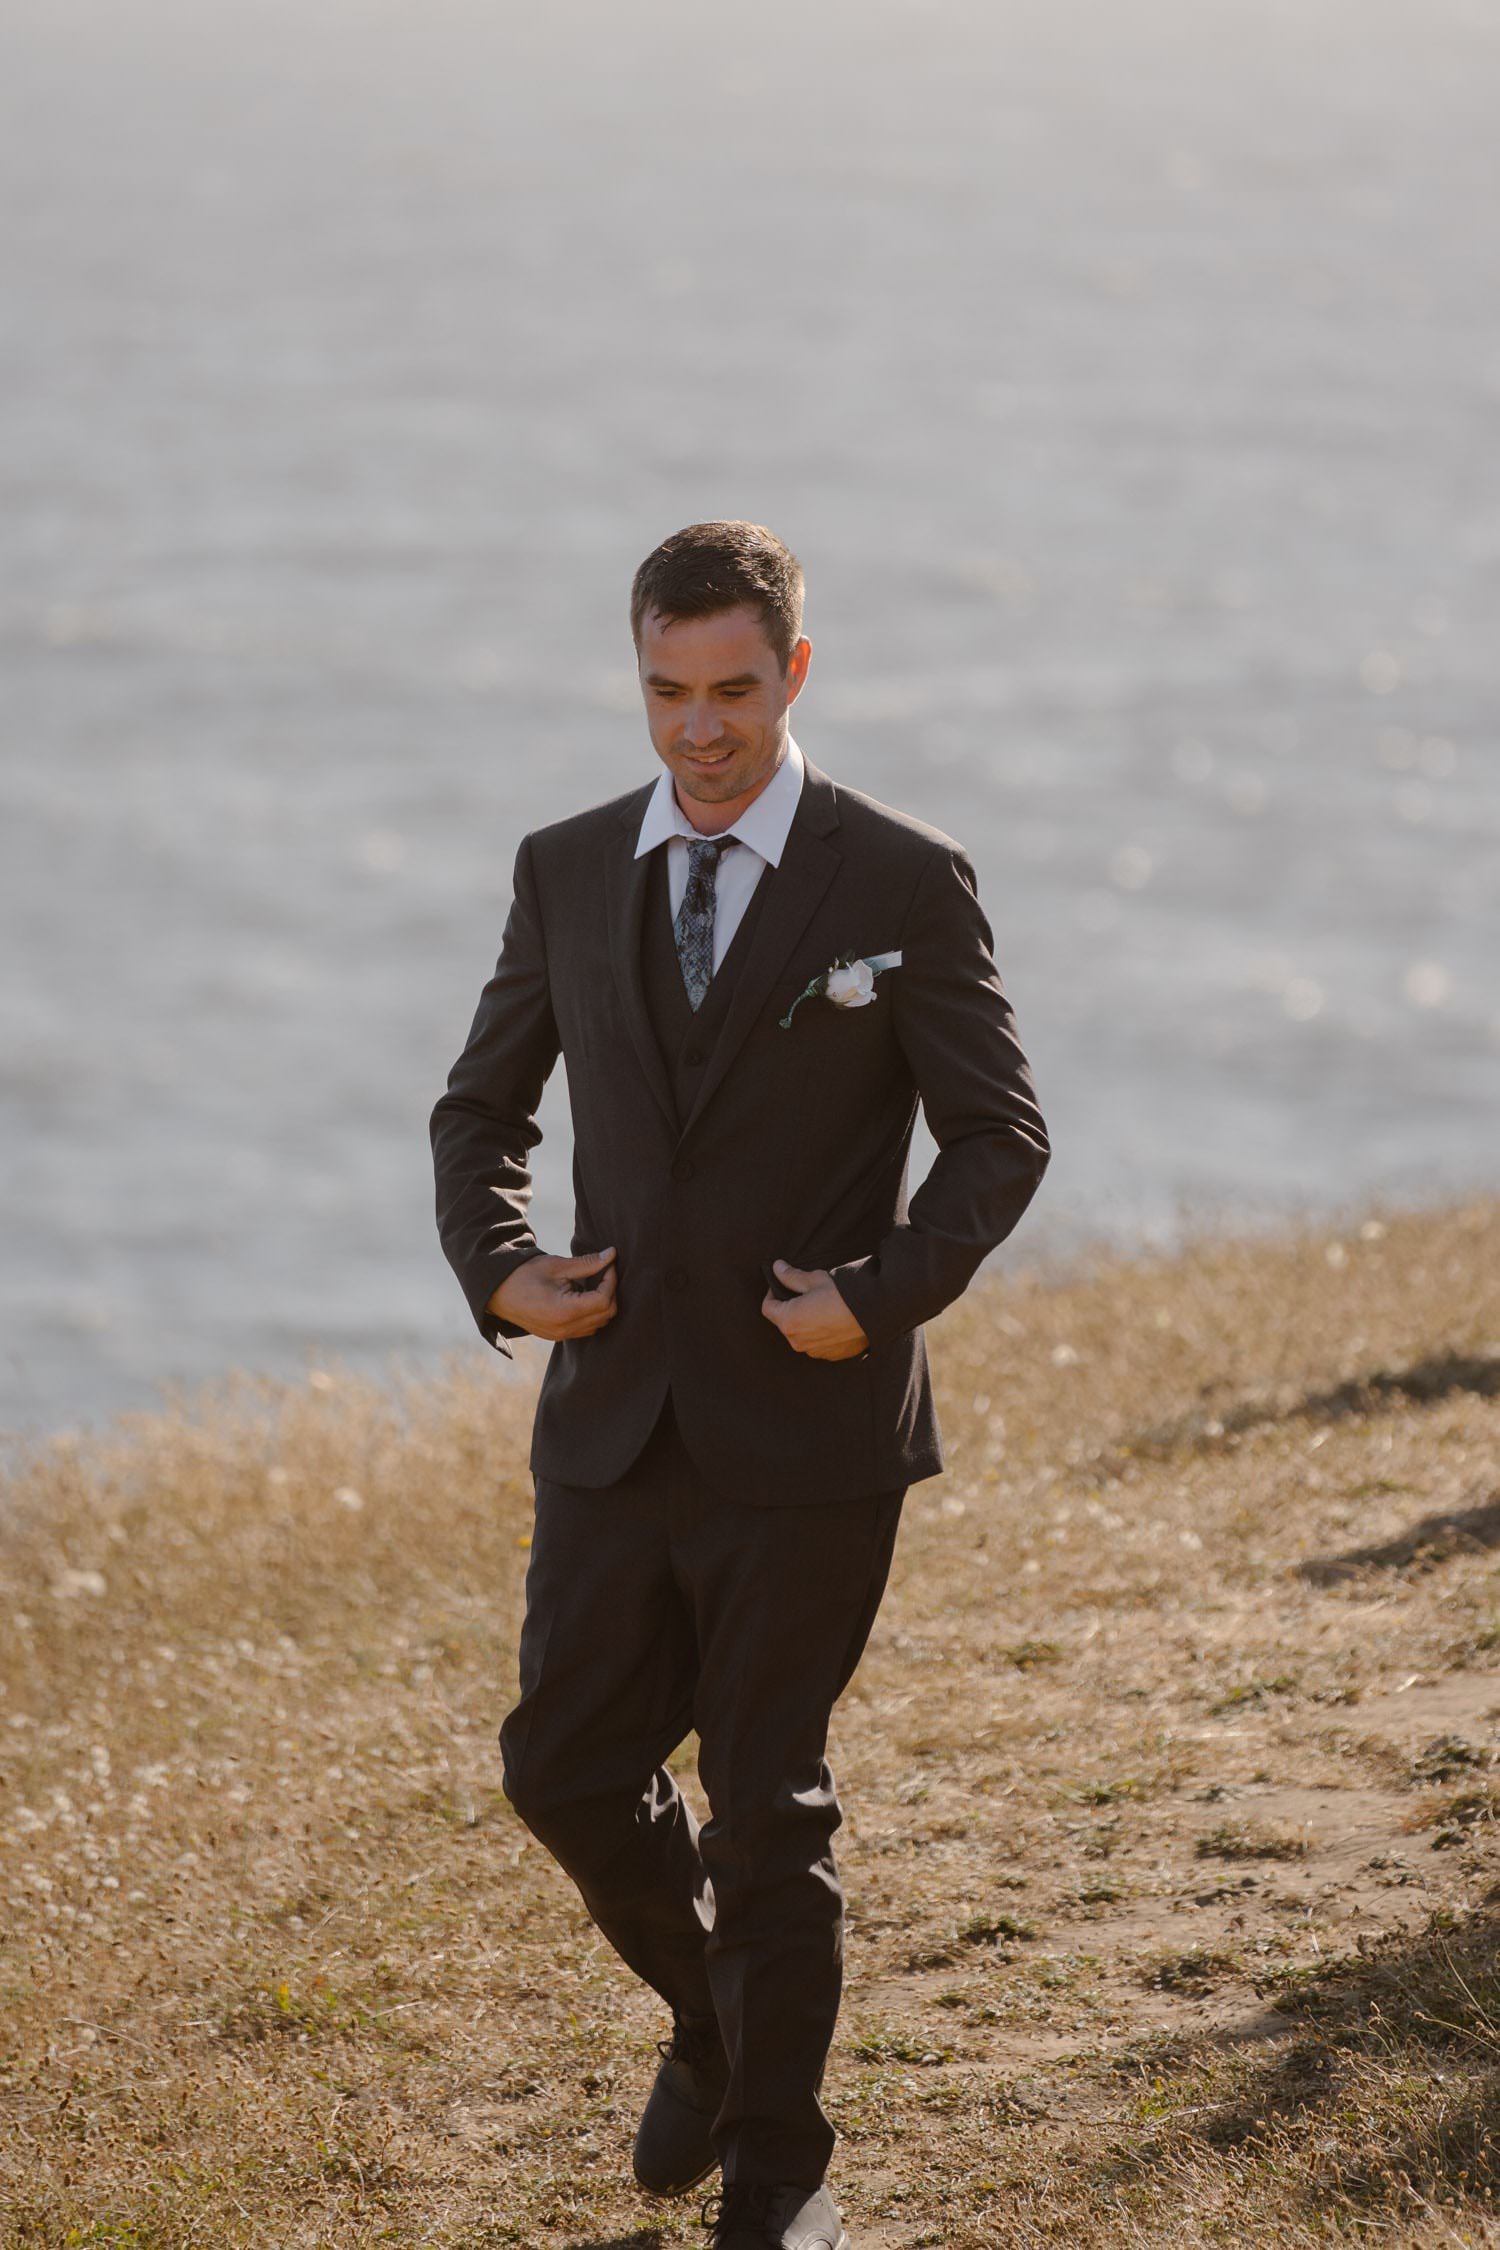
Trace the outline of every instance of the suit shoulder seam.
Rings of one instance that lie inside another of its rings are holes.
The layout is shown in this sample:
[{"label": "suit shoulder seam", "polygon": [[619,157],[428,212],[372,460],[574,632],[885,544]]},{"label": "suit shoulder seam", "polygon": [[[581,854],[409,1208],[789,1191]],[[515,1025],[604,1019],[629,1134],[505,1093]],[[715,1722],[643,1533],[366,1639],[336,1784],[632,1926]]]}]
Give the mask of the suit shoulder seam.
[{"label": "suit shoulder seam", "polygon": [[940,859],[952,863],[954,847],[947,838],[934,839],[920,864],[907,901],[902,924],[903,941],[918,900],[932,870]]}]

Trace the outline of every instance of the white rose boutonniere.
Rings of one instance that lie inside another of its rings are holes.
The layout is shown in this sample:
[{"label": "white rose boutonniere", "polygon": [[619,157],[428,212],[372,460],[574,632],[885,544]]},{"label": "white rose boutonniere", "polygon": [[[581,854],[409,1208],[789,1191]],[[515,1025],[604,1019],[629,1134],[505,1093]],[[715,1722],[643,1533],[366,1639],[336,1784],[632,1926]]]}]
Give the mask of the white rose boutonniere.
[{"label": "white rose boutonniere", "polygon": [[864,1007],[876,999],[876,978],[885,971],[900,965],[903,954],[897,950],[868,957],[841,956],[827,969],[812,979],[779,1022],[781,1028],[790,1028],[797,1008],[808,998],[822,995],[838,1008]]}]

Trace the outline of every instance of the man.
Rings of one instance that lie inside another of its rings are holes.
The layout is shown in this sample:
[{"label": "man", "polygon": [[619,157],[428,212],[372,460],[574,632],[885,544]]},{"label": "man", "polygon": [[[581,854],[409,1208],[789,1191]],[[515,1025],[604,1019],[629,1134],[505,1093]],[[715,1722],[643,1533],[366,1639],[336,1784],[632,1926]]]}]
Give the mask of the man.
[{"label": "man", "polygon": [[[500,1729],[504,1787],[518,1814],[568,1872],[611,1945],[672,2009],[673,2029],[635,2140],[635,2177],[649,2191],[681,2194],[723,2165],[712,2241],[722,2250],[850,2250],[824,2175],[836,2136],[818,2098],[840,2001],[843,1901],[830,1840],[842,1817],[825,1751],[830,1712],[857,1665],[885,1586],[905,1489],[943,1467],[921,1325],[957,1297],[1029,1205],[1051,1152],[965,852],[940,831],[834,782],[801,754],[787,729],[810,659],[797,559],[761,526],[710,522],[667,539],[636,573],[631,614],[657,779],[522,838],[500,957],[432,1121],[440,1236],[483,1335],[502,1352],[523,1331],[552,1341],[530,1448],[536,1500],[516,1703]],[[575,1135],[576,1222],[569,1257],[543,1252],[527,1220],[538,1100],[559,1053],[565,1060]],[[664,1762],[694,1728],[711,1817],[700,1827]],[[906,1163],[919,1099],[939,1152],[908,1205]]]}]

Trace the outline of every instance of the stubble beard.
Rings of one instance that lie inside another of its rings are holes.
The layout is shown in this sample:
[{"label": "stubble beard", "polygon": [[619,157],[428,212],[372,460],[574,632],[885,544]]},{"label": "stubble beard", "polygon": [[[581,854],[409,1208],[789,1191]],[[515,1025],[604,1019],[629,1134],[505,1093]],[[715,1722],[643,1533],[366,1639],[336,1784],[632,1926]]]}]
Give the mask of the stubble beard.
[{"label": "stubble beard", "polygon": [[747,784],[738,777],[741,769],[738,751],[731,751],[720,766],[706,770],[685,763],[678,769],[677,778],[685,793],[697,801],[704,803],[717,803],[744,793]]}]

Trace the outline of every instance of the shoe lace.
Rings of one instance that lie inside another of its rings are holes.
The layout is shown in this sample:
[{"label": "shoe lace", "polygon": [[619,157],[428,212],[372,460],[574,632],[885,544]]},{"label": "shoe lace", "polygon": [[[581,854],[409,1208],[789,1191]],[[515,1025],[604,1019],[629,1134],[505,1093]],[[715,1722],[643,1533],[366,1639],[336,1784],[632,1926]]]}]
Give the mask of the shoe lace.
[{"label": "shoe lace", "polygon": [[784,2192],[780,2187],[770,2184],[729,2182],[708,2197],[701,2207],[699,2224],[706,2229],[712,2229],[712,2243],[726,2242],[733,2228],[747,2221],[764,2228],[777,2200]]}]

